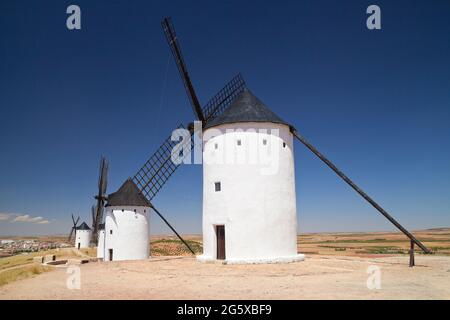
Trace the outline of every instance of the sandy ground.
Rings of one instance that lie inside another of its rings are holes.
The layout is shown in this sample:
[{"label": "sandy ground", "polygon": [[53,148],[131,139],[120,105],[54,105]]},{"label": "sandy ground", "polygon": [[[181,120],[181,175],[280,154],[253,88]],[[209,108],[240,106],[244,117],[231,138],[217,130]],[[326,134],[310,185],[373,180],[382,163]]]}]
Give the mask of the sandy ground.
[{"label": "sandy ground", "polygon": [[[450,256],[430,256],[416,255],[416,267],[408,268],[408,256],[374,258],[346,257],[307,255],[306,261],[290,264],[242,265],[203,264],[190,257],[158,257],[143,261],[109,262],[93,262],[80,266],[81,289],[68,289],[66,284],[69,276],[66,268],[59,268],[32,278],[22,280],[0,287],[0,299],[450,299]],[[367,289],[368,267],[373,265],[379,267],[381,274],[381,289]]]}]

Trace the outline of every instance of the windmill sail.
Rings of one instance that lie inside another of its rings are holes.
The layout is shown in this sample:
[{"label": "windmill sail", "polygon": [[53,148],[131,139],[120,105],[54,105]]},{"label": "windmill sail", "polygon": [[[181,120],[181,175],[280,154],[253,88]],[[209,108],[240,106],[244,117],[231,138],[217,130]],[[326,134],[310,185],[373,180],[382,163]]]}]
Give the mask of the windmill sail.
[{"label": "windmill sail", "polygon": [[73,225],[70,232],[68,239],[68,242],[71,242],[72,238],[73,235],[77,227],[77,225],[80,219],[80,217],[78,217],[75,221],[74,215],[73,217],[73,213],[71,216],[73,224]]},{"label": "windmill sail", "polygon": [[98,193],[95,197],[97,204],[91,208],[92,210],[92,228],[93,232],[92,233],[91,242],[93,245],[97,245],[98,237],[97,238],[99,226],[102,222],[103,216],[103,211],[106,199],[107,180],[108,172],[108,162],[105,157],[102,156],[100,162],[99,174],[98,187]]},{"label": "windmill sail", "polygon": [[234,99],[246,88],[246,84],[241,74],[239,74],[234,77],[214,96],[209,100],[203,108],[203,113],[207,122],[222,114],[231,104]]},{"label": "windmill sail", "polygon": [[[202,108],[197,97],[185,65],[175,31],[170,18],[165,18],[162,22],[162,26],[167,40],[174,57],[192,107],[198,119],[205,125],[209,121],[221,114],[228,108],[235,97],[245,89],[245,82],[240,74],[236,76],[230,81]],[[137,172],[132,179],[144,196],[150,201],[154,198],[180,165],[172,162],[172,152],[179,152],[187,148],[189,152],[180,154],[182,159],[190,155],[194,145],[192,137],[194,133],[192,128],[190,128],[191,140],[183,142],[191,144],[188,146],[179,144],[179,141],[172,141],[171,136],[167,137],[156,151]],[[187,243],[176,231],[154,206],[153,209],[186,246],[193,254],[194,252]],[[184,128],[181,124],[178,128]],[[174,150],[174,148],[179,148],[179,150]]]},{"label": "windmill sail", "polygon": [[[177,141],[172,141],[169,135],[149,159],[138,171],[132,179],[139,188],[144,196],[145,196],[151,201],[161,189],[180,165],[172,162],[171,157],[171,153],[174,147],[178,144],[178,148],[184,147]],[[204,106],[203,110],[206,117],[209,121],[220,115],[228,108],[235,97],[245,89],[245,82],[240,74],[239,74],[230,81]],[[191,154],[190,153],[181,155],[183,159]],[[181,124],[177,128],[185,128]],[[190,150],[195,146],[191,143]]]},{"label": "windmill sail", "polygon": [[170,17],[166,17],[161,23],[168,43],[171,50],[179,71],[181,77],[192,107],[195,114],[200,121],[205,122],[205,118],[202,111],[199,101],[197,97],[188,73],[187,68],[182,55],[180,46],[172,23]]},{"label": "windmill sail", "polygon": [[[156,151],[142,167],[138,171],[133,178],[133,182],[137,185],[141,192],[147,199],[151,201],[161,189],[175,171],[179,166],[179,164],[175,164],[171,159],[171,155],[173,148],[180,142],[171,140],[171,136],[168,136]],[[179,125],[177,129],[183,129],[184,125]],[[183,154],[183,157],[187,157],[189,154]]]}]

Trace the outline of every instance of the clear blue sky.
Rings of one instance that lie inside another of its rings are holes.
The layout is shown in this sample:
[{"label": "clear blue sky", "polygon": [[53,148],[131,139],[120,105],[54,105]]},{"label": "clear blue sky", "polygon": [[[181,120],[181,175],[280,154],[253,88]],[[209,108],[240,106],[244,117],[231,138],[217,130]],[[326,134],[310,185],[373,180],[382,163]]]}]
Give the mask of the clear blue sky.
[{"label": "clear blue sky", "polygon": [[[64,233],[70,229],[70,213],[77,213],[90,224],[90,209],[96,189],[99,157],[103,153],[110,161],[109,193],[115,191],[127,177],[132,176],[177,124],[192,121],[193,115],[160,26],[161,18],[172,15],[189,70],[200,100],[203,104],[236,73],[242,72],[251,90],[281,117],[289,121],[321,151],[407,227],[411,229],[450,226],[450,3],[446,1],[261,1],[178,1],[16,1],[0,1],[0,214],[0,235]],[[295,145],[299,231],[335,231],[393,230],[388,222],[299,143]],[[201,165],[181,167],[153,202],[181,232],[201,232]],[[66,7],[78,3],[82,12],[82,30],[69,32],[66,27]],[[370,31],[366,28],[366,9],[371,3],[381,6],[382,30]],[[169,233],[157,216],[151,216],[152,233]],[[28,222],[10,222],[17,216],[4,214],[29,215]]]}]

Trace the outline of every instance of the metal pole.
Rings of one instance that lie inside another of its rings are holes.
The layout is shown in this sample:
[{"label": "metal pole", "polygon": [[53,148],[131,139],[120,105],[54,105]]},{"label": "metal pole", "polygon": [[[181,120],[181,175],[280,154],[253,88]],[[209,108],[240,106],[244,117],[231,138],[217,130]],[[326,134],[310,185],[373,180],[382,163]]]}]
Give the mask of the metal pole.
[{"label": "metal pole", "polygon": [[392,223],[412,241],[418,245],[425,253],[431,253],[431,251],[426,247],[415,237],[399,223],[379,205],[371,198],[351,180],[313,146],[302,136],[295,130],[293,130],[293,135],[318,157],[340,177],[358,193],[375,208],[385,217]]},{"label": "metal pole", "polygon": [[177,236],[186,246],[190,251],[194,256],[195,254],[195,252],[193,250],[187,243],[177,232],[170,224],[161,214],[156,208],[152,206],[152,208],[158,215],[168,226]]}]

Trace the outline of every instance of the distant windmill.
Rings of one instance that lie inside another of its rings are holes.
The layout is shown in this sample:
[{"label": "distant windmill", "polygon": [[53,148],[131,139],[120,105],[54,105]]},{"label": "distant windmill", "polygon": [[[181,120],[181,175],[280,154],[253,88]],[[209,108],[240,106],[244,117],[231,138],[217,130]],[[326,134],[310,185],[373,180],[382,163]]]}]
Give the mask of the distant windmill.
[{"label": "distant windmill", "polygon": [[97,245],[98,239],[98,235],[99,227],[102,222],[103,217],[103,213],[106,199],[107,199],[106,191],[107,187],[108,163],[105,157],[101,156],[99,171],[98,188],[98,192],[95,198],[97,202],[96,206],[92,206],[91,210],[92,216],[92,233],[91,242],[94,246]]},{"label": "distant windmill", "polygon": [[71,241],[72,243],[72,237],[76,231],[77,227],[78,227],[78,223],[80,219],[80,217],[79,217],[75,220],[73,213],[71,216],[73,224],[73,226],[72,227],[67,241],[70,243]]}]

